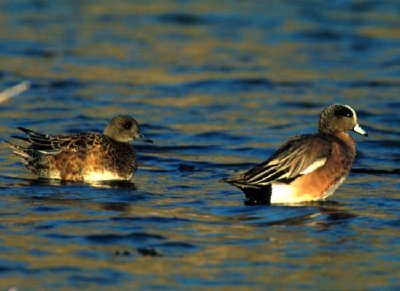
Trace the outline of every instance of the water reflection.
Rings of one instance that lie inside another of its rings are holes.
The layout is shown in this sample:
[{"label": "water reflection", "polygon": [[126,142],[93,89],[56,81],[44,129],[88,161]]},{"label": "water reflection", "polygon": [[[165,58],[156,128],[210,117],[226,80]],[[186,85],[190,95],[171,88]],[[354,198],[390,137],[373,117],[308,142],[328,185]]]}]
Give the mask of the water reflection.
[{"label": "water reflection", "polygon": [[268,206],[264,205],[248,207],[246,212],[240,213],[227,218],[229,221],[233,221],[237,223],[243,223],[259,227],[286,226],[294,226],[298,225],[311,226],[316,226],[321,230],[326,229],[333,225],[343,223],[358,216],[343,208],[344,207],[340,203],[332,201],[321,202],[305,203],[301,205],[281,206]]},{"label": "water reflection", "polygon": [[[0,289],[15,286],[19,289],[99,289],[196,289],[200,288],[235,289],[321,289],[322,285],[334,289],[393,289],[399,285],[398,227],[400,204],[398,197],[399,78],[399,4],[395,1],[313,1],[237,1],[229,4],[216,1],[116,1],[48,1],[9,1],[0,2],[1,62],[0,91],[26,80],[31,80],[31,89],[0,104],[0,137],[9,137],[20,126],[51,132],[99,131],[110,117],[116,114],[135,115],[157,145],[151,147],[138,145],[139,170],[131,182],[77,183],[35,179],[19,164],[5,147],[0,146],[0,217]],[[301,133],[314,132],[320,108],[332,103],[346,103],[355,107],[371,135],[370,140],[358,144],[358,153],[353,170],[345,183],[332,198],[336,203],[309,204],[298,206],[245,206],[243,193],[216,182],[221,178],[264,160],[288,137]]]}]

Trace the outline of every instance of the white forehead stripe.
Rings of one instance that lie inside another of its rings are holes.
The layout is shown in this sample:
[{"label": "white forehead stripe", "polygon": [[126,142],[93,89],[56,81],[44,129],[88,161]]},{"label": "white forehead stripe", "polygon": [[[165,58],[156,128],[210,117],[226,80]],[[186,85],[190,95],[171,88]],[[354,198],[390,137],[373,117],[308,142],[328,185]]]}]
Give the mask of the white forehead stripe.
[{"label": "white forehead stripe", "polygon": [[353,114],[353,119],[356,124],[358,119],[357,116],[357,115],[355,111],[355,110],[348,105],[342,105],[345,107],[349,109]]},{"label": "white forehead stripe", "polygon": [[355,110],[348,105],[342,105],[352,111],[354,117],[357,117]]}]

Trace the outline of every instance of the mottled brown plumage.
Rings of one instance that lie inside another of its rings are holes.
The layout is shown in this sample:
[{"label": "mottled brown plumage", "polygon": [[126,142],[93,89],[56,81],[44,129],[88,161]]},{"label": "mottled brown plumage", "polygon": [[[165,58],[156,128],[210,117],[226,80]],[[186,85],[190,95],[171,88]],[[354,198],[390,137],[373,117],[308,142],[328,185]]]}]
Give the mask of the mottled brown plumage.
[{"label": "mottled brown plumage", "polygon": [[40,177],[65,180],[78,181],[119,180],[127,180],[131,178],[137,169],[137,163],[136,154],[133,148],[129,143],[132,139],[148,142],[151,142],[140,133],[136,120],[129,116],[124,115],[120,115],[115,117],[110,121],[105,129],[103,134],[97,133],[85,133],[73,135],[47,135],[35,132],[25,128],[19,127],[19,129],[28,135],[25,137],[16,136],[16,138],[29,142],[29,146],[25,147],[9,143],[10,147],[17,156],[20,157],[26,167]]}]

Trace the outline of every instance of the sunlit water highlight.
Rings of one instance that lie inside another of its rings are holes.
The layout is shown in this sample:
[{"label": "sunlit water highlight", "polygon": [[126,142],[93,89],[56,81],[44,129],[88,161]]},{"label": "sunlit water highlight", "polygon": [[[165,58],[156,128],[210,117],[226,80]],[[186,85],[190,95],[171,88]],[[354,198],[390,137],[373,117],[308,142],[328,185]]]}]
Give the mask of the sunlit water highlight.
[{"label": "sunlit water highlight", "polygon": [[[91,130],[100,132],[110,117],[116,114],[131,114],[142,124],[142,130],[155,144],[135,144],[140,160],[139,170],[132,182],[87,184],[39,180],[29,174],[3,144],[1,148],[0,205],[0,290],[16,287],[20,290],[45,289],[177,289],[199,288],[272,289],[395,289],[400,287],[400,202],[399,198],[400,124],[400,33],[399,5],[397,1],[267,1],[168,1],[147,1],[139,3],[128,1],[10,1],[0,2],[0,89],[4,90],[24,80],[32,82],[29,91],[0,104],[0,137],[8,139],[21,126],[50,133],[73,133]],[[216,181],[266,159],[285,140],[293,134],[315,132],[318,115],[323,106],[336,102],[349,104],[357,109],[361,125],[371,134],[367,139],[357,136],[358,154],[352,173],[330,202],[297,206],[246,206],[241,191]]]}]

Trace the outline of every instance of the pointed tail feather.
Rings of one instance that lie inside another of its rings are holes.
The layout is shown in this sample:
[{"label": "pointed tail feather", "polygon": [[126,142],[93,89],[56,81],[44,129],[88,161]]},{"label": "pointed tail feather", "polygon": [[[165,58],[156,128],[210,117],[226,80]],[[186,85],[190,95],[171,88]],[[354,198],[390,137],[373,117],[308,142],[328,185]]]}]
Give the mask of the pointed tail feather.
[{"label": "pointed tail feather", "polygon": [[30,159],[32,159],[32,157],[27,149],[20,146],[14,144],[6,140],[3,140],[3,142],[7,143],[9,147],[17,157],[18,157],[22,160],[24,164],[27,164]]},{"label": "pointed tail feather", "polygon": [[39,153],[47,153],[51,154],[58,153],[60,149],[55,149],[52,141],[53,137],[49,135],[39,133],[29,129],[22,127],[16,127],[23,132],[28,135],[26,137],[16,136],[12,136],[12,137],[17,139],[22,140],[31,144],[29,148],[29,149],[36,150],[38,154]]},{"label": "pointed tail feather", "polygon": [[44,134],[42,134],[26,128],[22,127],[17,127],[17,129],[18,129],[30,136],[33,136],[45,138],[47,136]]},{"label": "pointed tail feather", "polygon": [[30,142],[29,138],[25,137],[18,136],[14,135],[13,135],[10,137],[17,139],[22,140],[26,142]]},{"label": "pointed tail feather", "polygon": [[224,178],[219,180],[219,182],[229,183],[230,184],[235,186],[239,188],[245,188],[260,189],[261,187],[262,186],[247,183],[246,181],[241,179],[242,178],[231,178],[227,177],[229,178]]},{"label": "pointed tail feather", "polygon": [[219,180],[219,182],[223,182],[231,184],[243,191],[247,199],[245,202],[246,205],[269,205],[271,200],[271,184],[260,186],[248,184],[240,178],[224,178]]}]

